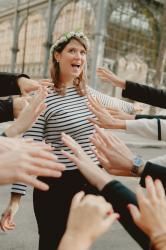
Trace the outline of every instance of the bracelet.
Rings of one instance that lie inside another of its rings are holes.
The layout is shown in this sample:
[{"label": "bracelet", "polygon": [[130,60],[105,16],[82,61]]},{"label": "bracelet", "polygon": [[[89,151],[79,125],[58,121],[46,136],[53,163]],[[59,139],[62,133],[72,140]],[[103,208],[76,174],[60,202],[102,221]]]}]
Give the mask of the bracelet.
[{"label": "bracelet", "polygon": [[4,131],[0,136],[7,137],[6,133]]},{"label": "bracelet", "polygon": [[151,239],[150,249],[153,249],[155,250],[162,249],[160,250],[164,249],[165,245],[166,247],[166,233],[164,233],[162,234],[157,236]]}]

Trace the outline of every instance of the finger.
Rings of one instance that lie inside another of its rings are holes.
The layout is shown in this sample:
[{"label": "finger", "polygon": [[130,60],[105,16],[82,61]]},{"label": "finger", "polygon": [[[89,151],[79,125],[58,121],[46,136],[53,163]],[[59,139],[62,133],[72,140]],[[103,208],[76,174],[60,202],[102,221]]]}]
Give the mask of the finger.
[{"label": "finger", "polygon": [[92,148],[93,153],[94,153],[101,164],[103,168],[105,168],[107,170],[111,167],[109,162],[105,156],[102,155],[104,154],[99,154],[101,153]]},{"label": "finger", "polygon": [[78,156],[82,156],[80,155],[85,153],[84,152],[79,144],[68,135],[67,135],[64,133],[62,133],[62,140],[65,144],[67,146],[72,150],[72,152]]},{"label": "finger", "polygon": [[155,185],[156,194],[159,199],[164,199],[165,201],[165,191],[161,181],[158,179],[156,179],[154,183]]},{"label": "finger", "polygon": [[112,213],[106,217],[104,221],[104,223],[107,230],[116,220],[120,218],[120,215],[117,213]]},{"label": "finger", "polygon": [[34,177],[30,176],[26,174],[22,175],[20,180],[17,181],[20,181],[26,184],[41,190],[43,191],[47,191],[49,188],[49,186],[43,182],[40,181]]},{"label": "finger", "polygon": [[103,127],[102,124],[103,123],[98,120],[90,117],[86,118],[89,119],[87,120],[94,124],[100,127]]},{"label": "finger", "polygon": [[141,215],[139,210],[135,205],[131,204],[129,204],[128,207],[131,215],[135,223],[138,225],[139,221],[140,221]]},{"label": "finger", "polygon": [[54,83],[45,81],[41,81],[40,84],[43,86],[49,87],[53,87],[54,85]]},{"label": "finger", "polygon": [[[29,174],[27,175],[43,176],[58,178],[61,177],[62,173],[62,172],[56,169],[54,170],[48,169],[50,168],[43,167],[39,167],[34,165],[28,164],[26,164],[24,168],[25,169],[25,173]],[[20,175],[22,174],[20,169]],[[65,169],[65,165],[64,167],[63,171]],[[18,177],[21,178],[21,176]]]},{"label": "finger", "polygon": [[40,152],[38,149],[36,150],[36,149],[29,152],[31,156],[38,158],[45,159],[52,161],[57,161],[57,156],[51,152],[46,151],[41,149]]},{"label": "finger", "polygon": [[149,204],[147,199],[142,191],[142,190],[139,186],[136,190],[136,195],[138,203],[139,208],[140,210],[145,209],[143,208]]},{"label": "finger", "polygon": [[73,197],[71,205],[71,209],[72,209],[76,208],[81,201],[85,195],[86,194],[82,191],[79,192]]},{"label": "finger", "polygon": [[61,151],[63,155],[69,159],[71,161],[76,164],[79,169],[79,162],[80,162],[79,158],[75,155],[73,155],[63,150]]},{"label": "finger", "polygon": [[145,179],[146,190],[147,198],[151,200],[152,201],[156,201],[157,198],[156,193],[155,186],[151,177],[152,176],[147,176]]}]

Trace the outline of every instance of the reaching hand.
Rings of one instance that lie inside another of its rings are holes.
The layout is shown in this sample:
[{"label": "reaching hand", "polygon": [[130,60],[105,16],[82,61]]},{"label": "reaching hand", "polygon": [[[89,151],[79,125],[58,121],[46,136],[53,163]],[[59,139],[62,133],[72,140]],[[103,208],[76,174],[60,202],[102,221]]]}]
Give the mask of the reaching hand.
[{"label": "reaching hand", "polygon": [[[73,198],[71,206],[68,220],[67,225],[67,229],[58,249],[68,249],[70,243],[66,241],[66,238],[70,238],[74,245],[75,240],[84,245],[84,248],[80,249],[88,249],[95,240],[109,228],[112,224],[118,217],[119,215],[113,212],[112,207],[110,203],[106,202],[104,198],[99,196],[89,195],[84,196],[84,192],[79,192]],[[89,222],[90,219],[90,224]]]},{"label": "reaching hand", "polygon": [[122,88],[123,89],[124,89],[126,84],[124,80],[121,79],[112,72],[109,70],[105,68],[100,67],[100,68],[97,69],[97,75],[98,75],[100,79],[108,83],[111,83],[113,86]]},{"label": "reaching hand", "polygon": [[88,120],[94,124],[98,125],[100,127],[108,129],[126,129],[126,124],[124,120],[117,119],[112,116],[108,110],[103,107],[100,103],[96,101],[93,97],[89,96],[88,95],[88,100],[89,102],[88,106],[89,110],[90,110],[96,115],[97,119],[96,119],[89,117]]},{"label": "reaching hand", "polygon": [[110,114],[114,119],[119,120],[135,120],[135,116],[134,114],[130,114],[118,109],[113,108],[109,108],[107,109]]},{"label": "reaching hand", "polygon": [[80,171],[91,184],[96,187],[100,190],[110,181],[112,180],[112,177],[107,173],[97,166],[92,160],[84,151],[78,143],[68,135],[62,133],[62,140],[65,144],[65,145],[69,147],[73,154],[71,154],[65,151],[62,151],[64,155],[77,165],[77,166]]},{"label": "reaching hand", "polygon": [[149,175],[147,178],[146,176],[146,195],[144,195],[144,194],[140,188],[136,191],[139,208],[139,209],[134,205],[130,204],[129,207],[130,212],[136,225],[142,229],[151,239],[153,241],[154,238],[163,234],[166,234],[166,207],[165,192],[162,184],[160,180],[156,180],[155,183]]},{"label": "reaching hand", "polygon": [[13,122],[11,126],[6,129],[5,132],[7,136],[12,137],[17,136],[29,129],[36,120],[41,113],[45,108],[46,106],[44,103],[45,97],[47,96],[47,92],[45,88],[43,87],[44,88],[40,88],[38,93],[32,97],[30,103],[26,105],[24,109],[22,110],[17,119]]},{"label": "reaching hand", "polygon": [[52,152],[52,148],[48,145],[43,143],[27,142],[23,140],[19,139],[13,139],[13,143],[10,143],[12,139],[8,140],[8,138],[4,138],[4,139],[0,141],[1,147],[2,145],[7,149],[1,152],[0,159],[0,185],[9,184],[15,182],[22,182],[26,184],[30,185],[42,190],[48,190],[49,186],[44,183],[33,177],[34,176],[42,176],[53,177],[57,178],[61,177],[61,172],[65,169],[64,165],[57,162],[57,158]]},{"label": "reaching hand", "polygon": [[31,92],[38,90],[41,86],[46,87],[52,87],[55,85],[48,79],[44,79],[40,81],[38,81],[30,79],[24,77],[20,77],[19,79],[18,77],[18,85],[22,94],[22,95],[26,95]]},{"label": "reaching hand", "polygon": [[96,132],[93,136],[91,140],[94,145],[97,148],[94,151],[103,168],[105,168],[110,174],[122,176],[130,176],[131,174],[131,169],[133,165],[133,160],[134,156],[133,154],[127,146],[117,137],[110,132],[108,133],[106,132],[102,129],[96,126],[95,125]]}]

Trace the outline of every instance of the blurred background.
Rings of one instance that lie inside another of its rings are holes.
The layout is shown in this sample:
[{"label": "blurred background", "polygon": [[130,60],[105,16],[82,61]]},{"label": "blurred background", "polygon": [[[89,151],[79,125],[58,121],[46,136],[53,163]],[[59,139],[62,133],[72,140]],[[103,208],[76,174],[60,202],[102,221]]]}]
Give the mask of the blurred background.
[{"label": "blurred background", "polygon": [[152,85],[166,87],[166,69],[165,65],[166,49],[166,19],[166,0],[68,0],[0,0],[0,71],[6,72],[24,72],[34,78],[40,78],[49,77],[49,50],[51,46],[62,33],[73,30],[79,30],[84,31],[91,41],[91,48],[88,59],[89,84],[98,88],[100,88],[114,96],[119,96],[118,90],[112,88],[106,84],[100,84],[96,78],[95,70],[97,66],[105,66],[113,70],[122,78]]}]

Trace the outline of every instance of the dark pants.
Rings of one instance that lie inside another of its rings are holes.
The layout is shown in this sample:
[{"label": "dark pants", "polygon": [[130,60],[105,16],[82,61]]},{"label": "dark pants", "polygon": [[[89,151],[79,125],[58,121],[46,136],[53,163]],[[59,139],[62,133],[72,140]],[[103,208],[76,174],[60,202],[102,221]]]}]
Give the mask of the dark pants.
[{"label": "dark pants", "polygon": [[67,219],[72,198],[78,192],[82,190],[86,192],[84,193],[98,194],[98,191],[87,182],[84,177],[80,174],[78,170],[74,170],[70,171],[65,171],[61,178],[57,179],[49,178],[39,178],[49,184],[50,188],[47,192],[40,191],[36,189],[34,191],[34,210],[38,226],[39,234],[39,250],[54,250],[56,249],[63,234],[65,230],[66,224]]}]

